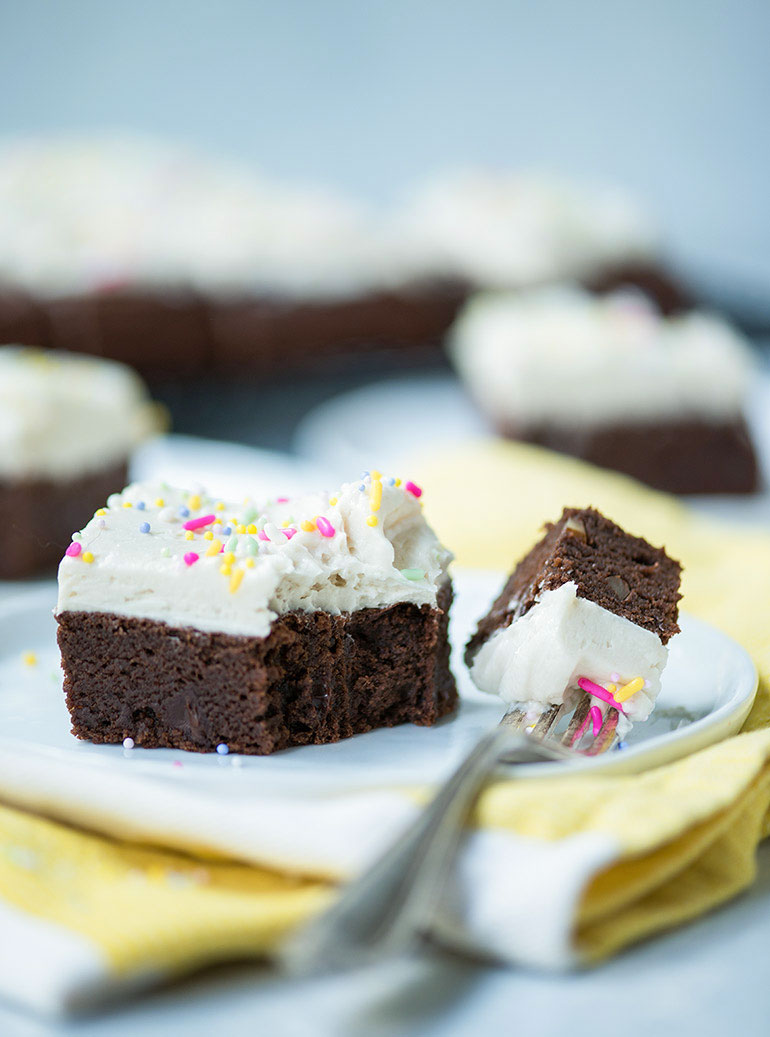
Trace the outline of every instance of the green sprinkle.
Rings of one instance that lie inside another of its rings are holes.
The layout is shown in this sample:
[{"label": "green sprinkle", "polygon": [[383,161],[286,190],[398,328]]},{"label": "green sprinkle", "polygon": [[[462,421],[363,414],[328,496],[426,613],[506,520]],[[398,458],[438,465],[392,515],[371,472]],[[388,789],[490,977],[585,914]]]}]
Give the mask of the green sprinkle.
[{"label": "green sprinkle", "polygon": [[163,547],[161,550],[161,556],[164,557],[169,557],[170,553],[170,551],[168,547]]},{"label": "green sprinkle", "polygon": [[232,535],[227,541],[225,545],[225,551],[235,553],[237,549],[238,543],[238,536]]},{"label": "green sprinkle", "polygon": [[258,552],[258,545],[256,541],[251,537],[246,538],[246,551],[247,555],[252,556],[256,555]]},{"label": "green sprinkle", "polygon": [[415,581],[424,579],[426,575],[424,570],[412,568],[401,569],[401,574],[408,580]]},{"label": "green sprinkle", "polygon": [[257,517],[259,513],[257,507],[251,506],[244,511],[243,518],[243,524],[248,525],[254,522]]}]

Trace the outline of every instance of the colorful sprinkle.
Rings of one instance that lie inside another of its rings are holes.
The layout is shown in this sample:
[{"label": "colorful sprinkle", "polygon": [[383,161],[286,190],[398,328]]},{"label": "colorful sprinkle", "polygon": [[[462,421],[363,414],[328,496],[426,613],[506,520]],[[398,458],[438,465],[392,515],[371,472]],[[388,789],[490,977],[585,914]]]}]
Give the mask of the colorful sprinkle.
[{"label": "colorful sprinkle", "polygon": [[245,532],[251,535],[257,535],[257,528],[254,523],[250,523],[246,528]]},{"label": "colorful sprinkle", "polygon": [[144,501],[141,501],[137,503],[137,509],[140,510],[144,511],[146,509],[146,505]]},{"label": "colorful sprinkle", "polygon": [[264,529],[258,531],[258,536],[259,540],[265,541],[269,541],[269,537]]},{"label": "colorful sprinkle", "polygon": [[134,749],[135,745],[134,739],[130,737],[125,737],[122,743],[124,749],[129,750]]},{"label": "colorful sprinkle", "polygon": [[185,534],[185,539],[189,541],[194,540],[194,533],[192,530],[188,530]]},{"label": "colorful sprinkle", "polygon": [[158,497],[155,501],[155,506],[159,508],[161,508],[165,506],[165,502],[164,498],[160,497]]},{"label": "colorful sprinkle", "polygon": [[322,516],[316,518],[316,523],[318,530],[323,537],[330,538],[334,536],[336,531],[335,528],[328,519]]},{"label": "colorful sprinkle", "polygon": [[378,524],[378,518],[374,515],[370,515],[366,521],[367,525],[371,527],[376,527]]},{"label": "colorful sprinkle", "polygon": [[237,549],[238,544],[238,540],[237,536],[233,535],[228,540],[225,546],[226,551],[230,553],[234,553]]},{"label": "colorful sprinkle", "polygon": [[93,552],[87,551],[82,553],[81,557],[83,562],[90,564],[94,561],[94,557]]},{"label": "colorful sprinkle", "polygon": [[206,557],[212,557],[220,553],[223,547],[222,543],[218,540],[213,540],[206,552]]},{"label": "colorful sprinkle", "polygon": [[300,524],[302,530],[308,532],[315,531],[317,525],[313,522],[308,520],[303,520]]},{"label": "colorful sprinkle", "polygon": [[76,557],[81,554],[82,548],[80,543],[74,542],[68,546],[65,553],[67,557]]},{"label": "colorful sprinkle", "polygon": [[224,743],[219,743],[216,747],[216,752],[220,755],[228,755],[230,750],[228,744]]},{"label": "colorful sprinkle", "polygon": [[232,551],[228,551],[223,554],[223,563],[227,565],[232,565],[235,561],[235,555]]},{"label": "colorful sprinkle", "polygon": [[334,497],[329,497],[329,502],[330,506],[336,506],[338,502],[338,498]]},{"label": "colorful sprinkle", "polygon": [[622,711],[620,705],[609,691],[601,686],[586,678],[579,678],[577,682],[578,686],[584,691],[607,702],[615,708]]},{"label": "colorful sprinkle", "polygon": [[214,522],[216,517],[214,514],[210,514],[189,520],[184,523],[183,527],[185,530],[192,531],[202,528]]},{"label": "colorful sprinkle", "polygon": [[36,653],[29,651],[23,654],[22,658],[24,665],[29,667],[33,667],[37,665],[38,659]]},{"label": "colorful sprinkle", "polygon": [[207,530],[203,535],[203,539],[210,541],[214,540],[214,534],[212,530]]},{"label": "colorful sprinkle", "polygon": [[165,546],[161,549],[161,553],[160,551],[162,557],[169,557],[170,555],[170,549],[166,546]]},{"label": "colorful sprinkle", "polygon": [[404,486],[405,491],[411,494],[416,498],[421,498],[423,490],[411,481],[407,481]]},{"label": "colorful sprinkle", "polygon": [[107,514],[107,512],[105,508],[98,508],[96,512],[97,517],[98,516],[103,516]]},{"label": "colorful sprinkle", "polygon": [[178,514],[180,518],[188,518],[190,514],[190,509],[186,507],[182,506],[178,510]]},{"label": "colorful sprinkle", "polygon": [[373,476],[370,492],[370,508],[374,513],[380,509],[382,497],[382,485],[381,481]]},{"label": "colorful sprinkle", "polygon": [[229,585],[229,591],[231,594],[237,591],[244,577],[244,569],[238,569],[232,573]]},{"label": "colorful sprinkle", "polygon": [[284,496],[280,497],[276,497],[276,503],[282,504],[287,503],[289,502],[289,498]]},{"label": "colorful sprinkle", "polygon": [[192,565],[199,560],[199,555],[195,552],[189,552],[184,554],[183,558],[185,563],[188,567]]},{"label": "colorful sprinkle", "polygon": [[220,566],[220,572],[222,575],[229,576],[232,574],[232,569],[231,565],[225,563]]},{"label": "colorful sprinkle", "polygon": [[139,531],[144,534],[148,534],[151,530],[150,523],[145,521],[146,522],[141,523],[139,527]]},{"label": "colorful sprinkle", "polygon": [[617,693],[615,697],[618,702],[623,703],[634,695],[644,687],[645,682],[642,677],[636,677],[621,688]]},{"label": "colorful sprinkle", "polygon": [[126,508],[132,508],[133,506],[132,502],[123,502],[123,507]]},{"label": "colorful sprinkle", "polygon": [[291,539],[297,532],[295,527],[288,526],[282,530],[287,539],[291,540]]},{"label": "colorful sprinkle", "polygon": [[417,568],[407,568],[401,570],[401,574],[408,580],[415,581],[422,580],[426,575],[425,571]]},{"label": "colorful sprinkle", "polygon": [[201,506],[201,498],[199,494],[192,494],[188,499],[188,505],[191,510],[198,510]]},{"label": "colorful sprinkle", "polygon": [[255,564],[254,559],[250,557],[247,557],[244,562],[245,566],[249,569],[254,568]]}]

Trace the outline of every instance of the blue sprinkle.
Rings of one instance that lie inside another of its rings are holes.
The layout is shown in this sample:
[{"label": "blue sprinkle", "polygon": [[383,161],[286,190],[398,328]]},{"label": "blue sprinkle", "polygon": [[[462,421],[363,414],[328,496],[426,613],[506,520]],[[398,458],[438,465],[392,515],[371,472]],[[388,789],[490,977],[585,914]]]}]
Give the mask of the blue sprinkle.
[{"label": "blue sprinkle", "polygon": [[142,533],[149,533],[151,528],[149,522],[142,522],[139,527],[139,531]]},{"label": "blue sprinkle", "polygon": [[369,477],[370,473],[368,470],[363,470],[361,478],[364,479],[368,477]]},{"label": "blue sprinkle", "polygon": [[628,746],[627,742],[623,741],[619,741],[617,744],[616,749],[618,750],[622,750],[627,748]]},{"label": "blue sprinkle", "polygon": [[359,485],[359,491],[361,492],[365,492],[366,488],[364,484],[363,483]]},{"label": "blue sprinkle", "polygon": [[225,743],[219,743],[216,747],[216,752],[220,755],[227,755],[229,752],[229,746]]},{"label": "blue sprinkle", "polygon": [[388,485],[393,486],[395,485],[395,477],[392,477],[388,479]]},{"label": "blue sprinkle", "polygon": [[232,532],[232,528],[231,526],[227,526],[222,529],[222,534],[226,536],[230,536]]},{"label": "blue sprinkle", "polygon": [[188,518],[190,514],[189,509],[183,506],[179,508],[178,515],[183,518]]},{"label": "blue sprinkle", "polygon": [[146,506],[145,502],[143,501],[139,501],[141,502],[138,502],[136,506],[137,506],[138,510],[145,510]]}]

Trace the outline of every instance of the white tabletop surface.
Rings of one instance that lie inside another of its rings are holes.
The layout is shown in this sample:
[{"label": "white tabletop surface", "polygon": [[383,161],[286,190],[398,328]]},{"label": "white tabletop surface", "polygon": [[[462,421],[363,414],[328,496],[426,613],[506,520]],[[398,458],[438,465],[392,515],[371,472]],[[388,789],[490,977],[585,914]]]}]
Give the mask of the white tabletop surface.
[{"label": "white tabletop surface", "polygon": [[[62,1021],[45,1020],[0,1004],[1,1037],[167,1037],[236,1032],[283,1035],[417,1035],[421,1037],[520,1033],[525,1037],[560,1035],[600,1037],[724,1036],[733,1032],[741,1037],[765,1037],[770,1031],[770,844],[759,850],[757,881],[749,891],[726,906],[686,926],[632,948],[601,967],[575,975],[546,975],[511,970],[452,958],[428,950],[417,960],[395,962],[369,971],[312,981],[285,980],[265,965],[225,966],[88,1018]],[[183,469],[188,453],[174,451]],[[238,454],[238,466],[242,471],[245,455]],[[212,454],[210,467],[221,471]],[[280,459],[263,455],[262,463]]]}]

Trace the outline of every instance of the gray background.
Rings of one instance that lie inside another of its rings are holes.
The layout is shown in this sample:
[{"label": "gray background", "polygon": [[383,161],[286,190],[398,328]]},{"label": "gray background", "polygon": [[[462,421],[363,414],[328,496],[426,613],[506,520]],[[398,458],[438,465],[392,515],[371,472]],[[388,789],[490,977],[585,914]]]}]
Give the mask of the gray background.
[{"label": "gray background", "polygon": [[766,110],[770,92],[770,3],[765,0],[587,0],[545,0],[539,3],[433,0],[275,2],[168,0],[140,2],[4,0],[0,14],[0,133],[118,127],[171,135],[256,161],[269,172],[335,186],[374,200],[391,198],[418,176],[449,163],[478,161],[554,167],[578,176],[620,182],[639,194],[663,223],[674,255],[708,285],[760,307],[770,292],[769,140]]}]

